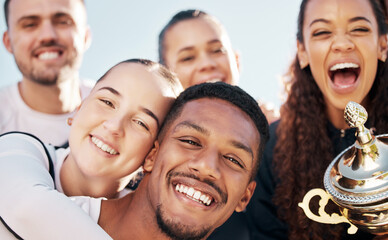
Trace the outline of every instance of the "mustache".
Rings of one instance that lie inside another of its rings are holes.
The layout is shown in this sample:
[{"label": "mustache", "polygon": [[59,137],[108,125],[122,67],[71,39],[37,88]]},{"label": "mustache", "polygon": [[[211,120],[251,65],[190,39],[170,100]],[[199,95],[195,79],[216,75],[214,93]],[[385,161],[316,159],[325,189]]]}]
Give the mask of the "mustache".
[{"label": "mustache", "polygon": [[202,179],[197,176],[197,175],[190,173],[174,172],[170,172],[168,175],[168,179],[169,183],[171,179],[173,177],[180,177],[191,178],[204,183],[208,185],[216,191],[221,197],[221,203],[227,204],[226,203],[228,198],[227,193],[221,190],[221,188],[213,181],[209,179]]},{"label": "mustache", "polygon": [[51,40],[47,41],[43,41],[40,45],[33,49],[33,53],[41,48],[46,47],[57,47],[62,49],[66,49],[64,48],[66,47],[60,44],[55,40]]}]

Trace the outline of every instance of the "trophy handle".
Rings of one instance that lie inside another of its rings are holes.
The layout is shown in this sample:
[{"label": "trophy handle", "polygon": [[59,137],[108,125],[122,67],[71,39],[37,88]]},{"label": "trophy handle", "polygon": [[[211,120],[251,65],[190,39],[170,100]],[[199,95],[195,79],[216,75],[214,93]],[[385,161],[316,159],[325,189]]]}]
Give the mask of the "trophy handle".
[{"label": "trophy handle", "polygon": [[[331,224],[346,223],[350,224],[350,226],[347,230],[348,234],[354,234],[357,232],[358,228],[350,222],[347,218],[342,215],[341,216],[336,213],[334,213],[330,215],[326,213],[324,209],[328,202],[330,198],[330,196],[327,192],[322,189],[318,188],[315,188],[306,193],[304,197],[302,202],[298,203],[298,206],[302,208],[307,217],[315,221],[320,223]],[[319,202],[319,207],[318,214],[320,215],[314,215],[316,214],[312,213],[309,207],[309,204],[311,200],[314,196],[319,196],[322,198]]]}]

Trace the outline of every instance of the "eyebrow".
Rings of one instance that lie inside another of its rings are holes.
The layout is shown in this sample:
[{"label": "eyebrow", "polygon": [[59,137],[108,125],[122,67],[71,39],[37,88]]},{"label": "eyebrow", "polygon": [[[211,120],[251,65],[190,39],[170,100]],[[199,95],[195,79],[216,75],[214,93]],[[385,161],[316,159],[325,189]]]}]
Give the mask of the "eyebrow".
[{"label": "eyebrow", "polygon": [[362,21],[366,21],[370,23],[371,23],[371,21],[365,17],[359,16],[357,17],[352,18],[348,21],[351,22]]},{"label": "eyebrow", "polygon": [[[366,21],[370,23],[371,23],[371,21],[365,17],[359,16],[357,17],[351,18],[349,21],[349,22],[353,23],[351,22],[362,21]],[[326,19],[322,18],[317,18],[319,19],[316,19],[311,22],[309,26],[311,27],[314,23],[321,22],[326,23],[330,23],[330,21]]]},{"label": "eyebrow", "polygon": [[142,107],[141,106],[141,111],[143,111],[143,112],[151,117],[156,121],[158,129],[160,127],[160,123],[158,117],[150,110],[146,108]]},{"label": "eyebrow", "polygon": [[249,154],[251,157],[253,163],[253,161],[254,157],[252,149],[248,146],[238,141],[233,140],[229,142],[231,143],[230,144],[237,148],[242,150]]},{"label": "eyebrow", "polygon": [[18,23],[19,23],[25,20],[38,20],[41,18],[38,16],[34,15],[30,15],[28,16],[24,16],[18,19],[17,22]]},{"label": "eyebrow", "polygon": [[[28,16],[23,16],[20,18],[19,18],[17,22],[20,22],[24,20],[39,20],[41,17],[38,15],[26,15]],[[59,13],[55,13],[52,17],[55,18],[64,17],[62,16],[71,17],[68,13],[60,12]]]},{"label": "eyebrow", "polygon": [[[186,51],[188,51],[192,50],[196,47],[192,46],[187,46],[189,47],[185,47],[179,50],[178,53]],[[221,43],[221,40],[217,39],[215,39],[208,41],[207,44]]]},{"label": "eyebrow", "polygon": [[118,91],[111,87],[100,87],[102,88],[98,89],[98,91],[103,90],[107,90],[111,92],[111,93],[120,97],[121,97],[121,95]]},{"label": "eyebrow", "polygon": [[205,135],[208,136],[210,135],[210,132],[204,128],[190,121],[184,121],[180,123],[174,128],[174,131],[180,128],[187,128],[192,129]]}]

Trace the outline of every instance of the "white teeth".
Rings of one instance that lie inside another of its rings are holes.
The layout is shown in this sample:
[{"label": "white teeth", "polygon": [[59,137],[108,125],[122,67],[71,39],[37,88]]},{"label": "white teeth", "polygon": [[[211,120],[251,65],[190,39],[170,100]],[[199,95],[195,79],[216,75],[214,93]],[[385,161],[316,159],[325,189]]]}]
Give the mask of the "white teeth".
[{"label": "white teeth", "polygon": [[91,139],[94,144],[99,148],[104,151],[112,155],[115,155],[119,153],[107,145],[102,142],[102,141],[95,137],[92,137]]},{"label": "white teeth", "polygon": [[212,200],[213,199],[209,196],[200,192],[200,191],[193,189],[195,188],[185,186],[181,184],[177,184],[175,188],[177,192],[183,193],[184,194],[191,199],[208,206],[211,204]]},{"label": "white teeth", "polygon": [[193,198],[197,199],[198,201],[201,195],[201,192],[197,191],[196,191],[193,196]]},{"label": "white teeth", "polygon": [[195,190],[193,188],[189,188],[189,189],[186,194],[191,197],[193,196]]},{"label": "white teeth", "polygon": [[340,69],[351,68],[359,68],[359,65],[354,63],[340,63],[336,64],[330,68],[330,71],[335,71]]},{"label": "white teeth", "polygon": [[205,201],[203,200],[207,197],[205,195],[201,195],[199,200],[203,202]]},{"label": "white teeth", "polygon": [[37,57],[41,60],[49,60],[53,59],[58,58],[59,54],[58,52],[45,52],[41,54]]},{"label": "white teeth", "polygon": [[207,81],[209,83],[220,82],[223,80],[219,78],[214,78],[216,79],[211,79]]}]

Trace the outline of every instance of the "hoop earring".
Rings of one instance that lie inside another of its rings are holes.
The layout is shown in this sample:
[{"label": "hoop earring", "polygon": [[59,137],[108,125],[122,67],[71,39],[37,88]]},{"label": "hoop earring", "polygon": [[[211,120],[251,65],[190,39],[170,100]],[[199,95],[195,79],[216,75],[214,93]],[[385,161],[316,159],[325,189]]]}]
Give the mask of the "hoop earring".
[{"label": "hoop earring", "polygon": [[72,125],[73,119],[74,118],[70,117],[68,118],[67,119],[67,123],[70,127]]}]

